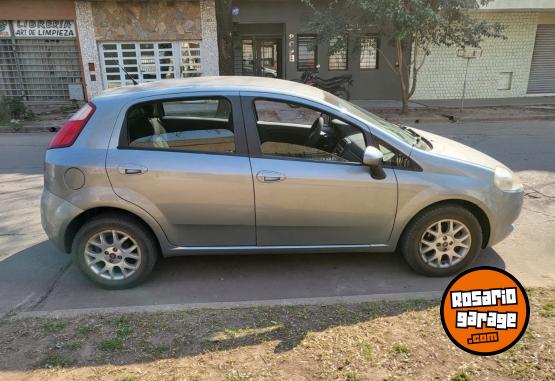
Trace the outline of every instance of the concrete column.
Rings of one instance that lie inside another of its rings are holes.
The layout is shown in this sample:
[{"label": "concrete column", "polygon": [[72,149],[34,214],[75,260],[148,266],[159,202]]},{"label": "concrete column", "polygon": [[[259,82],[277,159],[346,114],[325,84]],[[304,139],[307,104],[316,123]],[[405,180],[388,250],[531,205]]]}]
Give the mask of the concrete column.
[{"label": "concrete column", "polygon": [[219,59],[217,33],[217,25],[215,5],[215,0],[201,0],[201,31],[202,35],[201,50],[201,68],[203,76],[215,76],[219,75]]},{"label": "concrete column", "polygon": [[[102,74],[95,34],[91,3],[88,1],[75,0],[76,22],[81,53],[83,65],[83,69],[86,92],[86,98],[89,100],[98,95],[103,91],[102,78]],[[94,64],[94,71],[89,70],[89,63]],[[95,81],[91,80],[91,75],[95,77]]]}]

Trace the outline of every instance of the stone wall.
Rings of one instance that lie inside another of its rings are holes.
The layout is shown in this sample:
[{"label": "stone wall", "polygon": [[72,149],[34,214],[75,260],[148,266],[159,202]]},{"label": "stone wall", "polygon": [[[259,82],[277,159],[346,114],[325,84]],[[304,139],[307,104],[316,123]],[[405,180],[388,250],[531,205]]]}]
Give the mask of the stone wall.
[{"label": "stone wall", "polygon": [[201,68],[203,76],[215,76],[219,75],[219,58],[217,34],[217,25],[215,9],[215,0],[202,0],[201,5],[201,20],[202,30],[201,53]]},{"label": "stone wall", "polygon": [[[101,93],[103,89],[101,69],[99,56],[95,39],[95,34],[93,22],[92,7],[90,2],[82,1],[75,1],[76,23],[82,59],[86,98],[89,100]],[[92,72],[89,67],[89,63],[95,64]]]},{"label": "stone wall", "polygon": [[[489,98],[520,97],[526,95],[529,75],[534,46],[539,13],[531,12],[481,12],[477,15],[493,22],[500,22],[506,26],[505,33],[507,39],[487,39],[482,44],[482,57],[471,60],[468,73],[466,98]],[[466,63],[465,59],[457,57],[456,48],[434,47],[430,56],[426,57],[426,61],[419,74],[416,91],[412,99],[453,99],[461,97]],[[502,78],[507,77],[508,73],[512,73],[512,81],[510,89],[500,89]]]},{"label": "stone wall", "polygon": [[157,41],[180,40],[198,40],[202,39],[201,24],[200,0],[194,0],[182,1],[177,0],[173,1],[98,1],[92,2],[92,8],[96,37],[96,41]]}]

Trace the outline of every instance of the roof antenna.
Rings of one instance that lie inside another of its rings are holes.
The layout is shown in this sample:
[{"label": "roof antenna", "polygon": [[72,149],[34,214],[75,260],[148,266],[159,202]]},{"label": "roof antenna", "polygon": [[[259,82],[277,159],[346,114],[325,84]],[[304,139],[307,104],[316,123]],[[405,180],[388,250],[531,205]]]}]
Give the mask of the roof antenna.
[{"label": "roof antenna", "polygon": [[139,83],[125,70],[123,66],[120,65],[120,67],[124,72],[128,78],[132,81],[134,85],[138,85]]}]

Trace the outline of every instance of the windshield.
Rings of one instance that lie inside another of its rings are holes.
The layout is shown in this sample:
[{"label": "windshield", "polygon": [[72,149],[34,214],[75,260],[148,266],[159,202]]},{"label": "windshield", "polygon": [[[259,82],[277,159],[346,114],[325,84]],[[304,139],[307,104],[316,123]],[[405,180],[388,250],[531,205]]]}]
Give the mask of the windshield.
[{"label": "windshield", "polygon": [[356,105],[342,99],[338,98],[338,106],[350,113],[366,121],[379,128],[381,128],[391,133],[405,142],[410,145],[415,145],[418,141],[417,137],[410,132],[391,122],[385,120]]}]

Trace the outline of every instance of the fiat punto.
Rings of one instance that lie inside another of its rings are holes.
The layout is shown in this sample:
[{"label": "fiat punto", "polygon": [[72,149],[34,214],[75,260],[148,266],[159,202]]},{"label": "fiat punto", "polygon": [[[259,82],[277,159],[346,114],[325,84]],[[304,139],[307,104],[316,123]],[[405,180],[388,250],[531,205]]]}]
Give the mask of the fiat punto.
[{"label": "fiat punto", "polygon": [[54,136],[45,157],[45,183],[42,199],[42,224],[52,242],[63,252],[71,253],[80,270],[97,285],[107,288],[133,287],[146,279],[158,258],[183,255],[249,253],[400,252],[415,271],[430,276],[448,276],[470,265],[481,249],[498,243],[509,234],[523,204],[523,187],[516,175],[498,161],[464,145],[430,133],[390,123],[353,104],[321,90],[290,81],[249,77],[205,77],[190,79],[162,81],[107,91],[82,107]]}]

